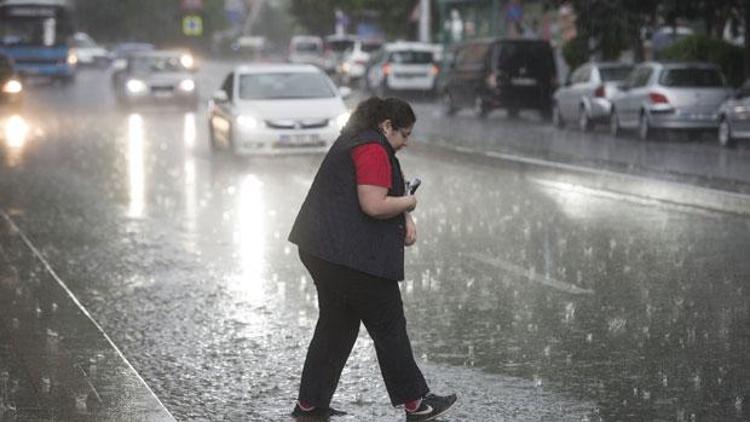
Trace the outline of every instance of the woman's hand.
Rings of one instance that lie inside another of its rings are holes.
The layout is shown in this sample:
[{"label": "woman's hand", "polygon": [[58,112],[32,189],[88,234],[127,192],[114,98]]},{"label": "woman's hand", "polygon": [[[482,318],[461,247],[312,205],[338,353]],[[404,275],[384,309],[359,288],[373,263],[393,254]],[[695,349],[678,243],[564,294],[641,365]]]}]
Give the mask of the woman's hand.
[{"label": "woman's hand", "polygon": [[417,232],[416,225],[413,219],[409,213],[405,213],[405,246],[412,246],[416,242],[417,238]]}]

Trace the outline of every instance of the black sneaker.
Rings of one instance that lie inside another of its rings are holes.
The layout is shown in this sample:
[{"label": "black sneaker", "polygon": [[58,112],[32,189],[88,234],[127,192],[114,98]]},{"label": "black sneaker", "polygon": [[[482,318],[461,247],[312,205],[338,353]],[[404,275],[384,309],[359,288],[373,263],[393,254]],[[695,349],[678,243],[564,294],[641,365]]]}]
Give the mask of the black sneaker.
[{"label": "black sneaker", "polygon": [[338,416],[345,415],[348,413],[343,411],[337,410],[333,408],[320,408],[316,407],[311,410],[307,411],[303,410],[299,405],[299,403],[296,403],[293,411],[291,414],[292,417],[297,418],[303,418],[302,421],[309,420],[326,420],[333,416]]},{"label": "black sneaker", "polygon": [[440,396],[429,393],[422,399],[422,401],[419,408],[412,412],[406,412],[406,421],[428,421],[433,420],[446,413],[453,405],[457,401],[457,396],[453,394],[445,396]]}]

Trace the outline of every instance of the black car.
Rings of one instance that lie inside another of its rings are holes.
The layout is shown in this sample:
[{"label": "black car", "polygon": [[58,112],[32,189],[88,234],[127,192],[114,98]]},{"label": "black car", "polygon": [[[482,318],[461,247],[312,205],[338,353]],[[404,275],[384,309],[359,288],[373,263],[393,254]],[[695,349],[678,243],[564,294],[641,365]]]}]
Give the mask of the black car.
[{"label": "black car", "polygon": [[472,41],[454,46],[447,52],[440,87],[446,114],[451,115],[463,107],[474,107],[479,117],[485,117],[492,109],[505,108],[510,116],[516,116],[521,109],[536,109],[545,117],[551,117],[553,93],[558,85],[557,74],[553,52],[549,42],[543,40],[492,38]]},{"label": "black car", "polygon": [[9,108],[13,109],[17,108],[21,105],[23,94],[23,86],[20,79],[14,69],[12,60],[0,53],[0,109],[4,109]]}]

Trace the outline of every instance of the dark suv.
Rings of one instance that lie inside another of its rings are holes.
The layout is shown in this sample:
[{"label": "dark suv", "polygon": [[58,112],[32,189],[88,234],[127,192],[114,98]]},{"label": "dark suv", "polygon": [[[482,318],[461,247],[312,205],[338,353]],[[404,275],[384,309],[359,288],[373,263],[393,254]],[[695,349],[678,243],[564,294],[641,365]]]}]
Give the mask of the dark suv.
[{"label": "dark suv", "polygon": [[443,78],[440,84],[445,113],[452,116],[460,107],[474,107],[479,117],[484,117],[494,108],[505,108],[510,116],[516,116],[521,109],[536,109],[546,118],[551,117],[552,103],[552,95],[558,84],[553,51],[549,43],[542,40],[493,38],[473,41],[454,46],[446,53]]}]

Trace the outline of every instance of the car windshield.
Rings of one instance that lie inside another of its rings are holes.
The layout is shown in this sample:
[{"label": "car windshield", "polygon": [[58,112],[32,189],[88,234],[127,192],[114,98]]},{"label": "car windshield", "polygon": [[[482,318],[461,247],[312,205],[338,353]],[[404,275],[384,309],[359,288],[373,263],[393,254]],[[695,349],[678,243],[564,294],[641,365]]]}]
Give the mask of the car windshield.
[{"label": "car windshield", "polygon": [[182,64],[179,56],[136,56],[131,58],[131,67],[133,71],[138,72],[158,73],[167,72],[181,72],[189,70]]},{"label": "car windshield", "polygon": [[308,72],[284,73],[244,74],[239,77],[239,98],[245,100],[291,99],[310,98],[334,98],[335,93],[323,74]]},{"label": "car windshield", "polygon": [[338,53],[342,53],[353,47],[355,41],[349,40],[337,40],[335,41],[327,41],[328,48],[334,52]]},{"label": "car windshield", "polygon": [[322,50],[320,44],[313,42],[299,42],[294,45],[294,51],[298,53],[318,53]]},{"label": "car windshield", "polygon": [[429,64],[433,62],[433,53],[424,51],[397,51],[391,53],[390,57],[390,61],[394,63],[403,64]]},{"label": "car windshield", "polygon": [[379,49],[382,45],[383,44],[377,43],[363,43],[361,47],[361,50],[365,52],[372,52]]},{"label": "car windshield", "polygon": [[621,81],[626,79],[632,70],[632,67],[624,66],[619,67],[605,67],[599,69],[600,75],[603,82],[617,81]]},{"label": "car windshield", "polygon": [[661,85],[669,87],[721,87],[725,86],[725,82],[723,76],[717,69],[703,68],[680,68],[676,69],[669,69],[662,71],[659,81]]}]

